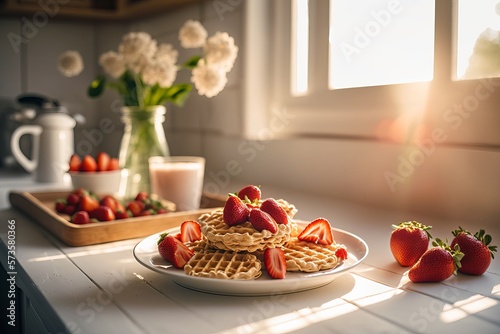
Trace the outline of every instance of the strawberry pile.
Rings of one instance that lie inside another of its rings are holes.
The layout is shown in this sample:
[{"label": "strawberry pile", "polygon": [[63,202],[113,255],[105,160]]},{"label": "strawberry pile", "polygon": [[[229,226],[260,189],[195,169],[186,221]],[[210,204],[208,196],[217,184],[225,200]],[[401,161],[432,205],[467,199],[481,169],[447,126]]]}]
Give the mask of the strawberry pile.
[{"label": "strawberry pile", "polygon": [[272,234],[278,232],[278,224],[288,224],[289,220],[288,215],[275,199],[271,198],[266,199],[260,205],[261,196],[261,192],[259,187],[253,185],[249,185],[241,189],[238,193],[230,194],[224,205],[223,214],[223,218],[225,223],[230,226],[239,225],[249,221],[257,231],[269,230]]},{"label": "strawberry pile", "polygon": [[81,188],[79,188],[68,194],[66,198],[57,200],[55,204],[55,210],[61,214],[69,215],[71,223],[80,224],[86,224],[94,222],[104,222],[134,217],[146,216],[166,213],[170,212],[161,200],[155,198],[144,192],[140,192],[133,200],[125,204],[113,196],[109,195],[100,198],[93,193]]},{"label": "strawberry pile", "polygon": [[97,172],[119,170],[119,162],[117,158],[112,158],[105,152],[99,152],[95,159],[92,155],[85,155],[82,159],[78,154],[74,154],[70,157],[69,166],[69,172]]},{"label": "strawberry pile", "polygon": [[492,238],[482,229],[474,234],[460,227],[452,233],[454,237],[450,245],[438,238],[432,241],[432,246],[429,250],[429,242],[432,238],[428,231],[432,228],[414,221],[393,225],[394,230],[390,238],[390,246],[393,256],[401,266],[411,266],[407,276],[413,282],[440,282],[459,272],[471,275],[481,275],[486,271],[498,247],[490,245]]}]

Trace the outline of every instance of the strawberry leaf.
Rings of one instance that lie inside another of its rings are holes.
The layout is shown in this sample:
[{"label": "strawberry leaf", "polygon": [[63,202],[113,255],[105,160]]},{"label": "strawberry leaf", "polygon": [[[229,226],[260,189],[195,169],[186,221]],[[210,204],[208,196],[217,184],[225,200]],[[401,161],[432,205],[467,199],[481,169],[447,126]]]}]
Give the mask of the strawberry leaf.
[{"label": "strawberry leaf", "polygon": [[411,230],[415,229],[419,229],[425,231],[429,239],[433,239],[429,231],[431,228],[432,230],[432,226],[428,226],[420,223],[416,221],[405,221],[407,222],[402,222],[397,225],[394,224],[392,225],[393,229],[405,228]]}]

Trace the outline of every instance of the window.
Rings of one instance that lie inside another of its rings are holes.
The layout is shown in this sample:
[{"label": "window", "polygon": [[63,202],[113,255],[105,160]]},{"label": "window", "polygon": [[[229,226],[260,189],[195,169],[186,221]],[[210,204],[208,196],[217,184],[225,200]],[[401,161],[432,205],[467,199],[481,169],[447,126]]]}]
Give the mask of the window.
[{"label": "window", "polygon": [[456,26],[457,50],[456,67],[454,75],[455,79],[475,79],[489,77],[500,77],[500,1],[496,0],[484,0],[480,1],[466,0],[460,0],[457,5],[457,22]]},{"label": "window", "polygon": [[408,2],[381,0],[364,1],[361,7],[359,1],[330,0],[330,9],[329,24],[330,28],[329,59],[329,89],[361,87],[414,82],[430,81],[433,77],[434,40],[434,0],[424,0]]},{"label": "window", "polygon": [[[246,63],[244,89],[244,130],[247,138],[268,139],[274,137],[304,136],[377,140],[392,139],[389,127],[401,134],[398,141],[412,142],[411,136],[430,128],[443,127],[462,130],[448,132],[447,137],[451,143],[485,143],[500,145],[500,139],[493,124],[500,124],[498,113],[500,94],[492,93],[500,83],[496,78],[486,89],[478,88],[478,81],[469,79],[500,76],[492,71],[471,76],[467,73],[468,63],[486,30],[498,38],[490,44],[499,68],[500,0],[483,0],[480,6],[476,0],[354,0],[254,0],[246,2],[245,29],[246,42],[245,55]],[[474,118],[469,110],[458,116],[459,108],[453,107],[468,103],[475,91],[488,92],[480,97],[474,109]],[[286,125],[273,130],[273,122],[279,117],[287,119]]]}]

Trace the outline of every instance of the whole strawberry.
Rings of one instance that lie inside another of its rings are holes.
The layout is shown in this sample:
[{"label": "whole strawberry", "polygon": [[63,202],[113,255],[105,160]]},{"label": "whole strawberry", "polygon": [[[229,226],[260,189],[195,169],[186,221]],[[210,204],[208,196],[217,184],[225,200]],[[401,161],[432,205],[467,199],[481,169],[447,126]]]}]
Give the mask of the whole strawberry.
[{"label": "whole strawberry", "polygon": [[453,249],[439,238],[432,242],[433,247],[426,251],[418,261],[408,272],[408,276],[411,281],[416,283],[425,282],[439,282],[444,280],[455,274],[458,268],[460,268],[460,260],[462,259],[463,255],[458,246]]},{"label": "whole strawberry", "polygon": [[414,265],[425,252],[428,248],[429,240],[432,237],[428,231],[433,227],[427,226],[415,221],[409,221],[407,222],[403,222],[397,225],[391,225],[394,229],[390,238],[390,248],[393,255],[397,262],[402,266],[406,267]]},{"label": "whole strawberry", "polygon": [[276,200],[272,198],[268,198],[261,203],[260,209],[265,212],[269,214],[278,224],[288,224],[289,220],[289,218],[286,212],[279,204]]},{"label": "whole strawberry", "polygon": [[241,224],[248,221],[250,210],[244,202],[238,197],[234,195],[230,195],[226,201],[225,205],[223,209],[223,218],[225,223],[230,226]]},{"label": "whole strawberry", "polygon": [[259,209],[251,209],[249,216],[249,220],[252,225],[256,230],[260,231],[267,230],[274,234],[278,232],[278,227],[276,221],[272,217],[272,216],[265,212]]},{"label": "whole strawberry", "polygon": [[480,230],[473,235],[470,232],[459,227],[460,228],[452,232],[454,238],[451,243],[451,247],[458,245],[464,254],[459,271],[466,274],[475,275],[482,275],[488,268],[492,260],[497,249],[497,246],[489,246],[492,240],[491,236],[485,233],[483,229]]},{"label": "whole strawberry", "polygon": [[246,200],[251,202],[255,202],[260,200],[261,198],[261,191],[259,187],[254,185],[249,185],[244,187],[238,191],[237,196],[242,200]]}]

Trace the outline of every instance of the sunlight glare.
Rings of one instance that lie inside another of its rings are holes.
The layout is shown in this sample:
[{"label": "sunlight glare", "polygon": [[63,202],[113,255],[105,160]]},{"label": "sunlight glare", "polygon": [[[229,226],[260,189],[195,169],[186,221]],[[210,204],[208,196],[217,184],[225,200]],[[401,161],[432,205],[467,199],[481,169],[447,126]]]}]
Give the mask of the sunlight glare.
[{"label": "sunlight glare", "polygon": [[355,301],[357,305],[364,307],[382,302],[390,299],[397,295],[398,295],[404,292],[404,290],[399,289],[395,289],[390,291],[370,296]]},{"label": "sunlight glare", "polygon": [[468,316],[468,314],[462,310],[456,308],[452,308],[448,310],[444,310],[444,311],[440,313],[439,318],[445,323],[450,323],[458,321]]},{"label": "sunlight glare", "polygon": [[475,295],[468,299],[462,301],[455,305],[459,307],[463,310],[471,314],[477,313],[494,306],[498,305],[499,301],[491,298],[478,295]]},{"label": "sunlight glare", "polygon": [[402,83],[431,81],[433,77],[434,55],[434,0],[427,0],[415,1],[403,0],[396,2],[384,0],[376,0],[363,2],[363,7],[356,1],[330,0],[330,26],[329,85],[330,89],[373,86]]},{"label": "sunlight glare", "polygon": [[309,19],[308,0],[294,0],[292,4],[292,67],[292,75],[291,86],[292,95],[297,96],[304,95],[308,90],[308,70],[309,38]]}]

